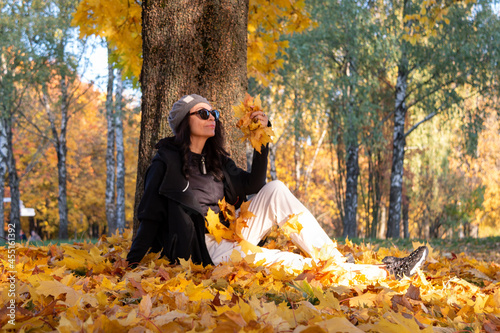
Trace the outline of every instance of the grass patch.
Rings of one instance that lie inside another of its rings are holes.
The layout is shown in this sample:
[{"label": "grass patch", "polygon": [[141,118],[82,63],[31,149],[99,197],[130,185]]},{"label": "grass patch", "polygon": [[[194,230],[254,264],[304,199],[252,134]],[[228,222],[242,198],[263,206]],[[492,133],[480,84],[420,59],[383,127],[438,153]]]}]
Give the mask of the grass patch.
[{"label": "grass patch", "polygon": [[[94,244],[98,242],[99,238],[95,238],[89,239],[91,238],[87,239],[77,239],[79,240],[71,239],[53,239],[41,241],[19,241],[15,242],[18,243],[24,246],[30,245],[35,247],[52,245],[71,244],[76,244],[85,242]],[[8,244],[5,240],[0,240],[0,246],[4,246]]]}]

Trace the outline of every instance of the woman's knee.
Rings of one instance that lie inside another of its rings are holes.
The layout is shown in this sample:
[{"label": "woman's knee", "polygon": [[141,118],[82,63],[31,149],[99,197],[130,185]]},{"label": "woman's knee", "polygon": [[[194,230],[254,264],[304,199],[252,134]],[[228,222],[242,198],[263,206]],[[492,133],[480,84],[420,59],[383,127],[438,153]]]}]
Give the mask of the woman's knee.
[{"label": "woman's knee", "polygon": [[264,186],[262,190],[273,192],[278,192],[289,191],[288,187],[281,181],[279,180],[274,180],[270,182],[269,182]]}]

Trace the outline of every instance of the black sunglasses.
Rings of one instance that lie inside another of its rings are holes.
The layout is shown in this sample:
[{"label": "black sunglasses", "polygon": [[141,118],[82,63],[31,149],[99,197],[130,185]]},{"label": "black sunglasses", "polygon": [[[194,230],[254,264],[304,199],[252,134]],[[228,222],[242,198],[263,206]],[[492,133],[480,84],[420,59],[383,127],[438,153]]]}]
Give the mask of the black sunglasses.
[{"label": "black sunglasses", "polygon": [[192,115],[198,114],[199,115],[201,119],[205,120],[209,119],[210,114],[214,117],[215,121],[218,121],[219,119],[219,115],[220,115],[218,110],[211,110],[211,111],[204,108],[202,109],[189,114]]}]

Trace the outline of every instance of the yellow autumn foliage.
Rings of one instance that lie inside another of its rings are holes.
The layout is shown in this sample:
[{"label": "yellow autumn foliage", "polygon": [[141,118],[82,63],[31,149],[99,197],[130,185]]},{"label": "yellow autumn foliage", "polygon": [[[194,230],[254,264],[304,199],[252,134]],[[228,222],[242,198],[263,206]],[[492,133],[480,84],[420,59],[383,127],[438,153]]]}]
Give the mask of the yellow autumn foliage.
[{"label": "yellow autumn foliage", "polygon": [[264,127],[261,122],[251,118],[252,114],[257,111],[263,111],[260,96],[254,98],[247,93],[246,94],[244,99],[240,104],[233,106],[233,110],[238,121],[236,125],[243,133],[242,141],[247,140],[251,143],[252,147],[260,153],[262,146],[272,142],[271,138],[274,134],[272,127]]},{"label": "yellow autumn foliage", "polygon": [[411,28],[407,27],[402,37],[402,39],[407,41],[414,45],[420,41],[424,41],[429,36],[437,37],[437,32],[443,24],[450,25],[450,21],[446,16],[448,13],[451,6],[464,6],[476,3],[476,0],[455,0],[449,1],[427,0],[422,1],[420,12],[415,13],[411,15],[405,15],[404,20],[405,24],[411,21]]},{"label": "yellow autumn foliage", "polygon": [[[250,0],[248,18],[247,67],[249,77],[254,77],[260,82],[267,84],[272,76],[274,71],[282,66],[284,60],[277,58],[280,52],[284,53],[288,46],[288,42],[279,40],[281,35],[299,33],[314,25],[305,8],[305,0],[282,0],[278,1]],[[81,0],[73,19],[72,24],[80,28],[80,38],[95,35],[103,38],[109,43],[120,66],[125,76],[133,79],[137,83],[142,67],[142,46],[141,5],[138,1],[118,0]]]},{"label": "yellow autumn foliage", "polygon": [[[297,275],[285,274],[279,264],[267,268],[253,265],[235,255],[231,261],[215,266],[204,267],[182,259],[180,265],[173,265],[154,254],[146,256],[136,269],[126,269],[124,260],[131,244],[131,233],[128,229],[123,236],[103,237],[95,244],[86,242],[61,245],[34,246],[28,243],[15,244],[15,261],[9,261],[8,247],[0,247],[0,267],[3,273],[0,279],[0,295],[1,307],[0,326],[4,331],[70,332],[81,331],[87,332],[144,331],[160,332],[187,331],[222,332],[227,331],[262,332],[431,332],[479,331],[494,332],[500,330],[500,264],[493,262],[479,261],[462,253],[456,254],[442,253],[434,248],[424,269],[412,277],[399,281],[389,278],[372,281],[360,274],[354,276],[331,262],[324,262],[312,269]],[[338,250],[353,253],[358,263],[367,263],[386,255],[400,255],[405,252],[394,247],[374,249],[369,245],[355,245],[348,241]],[[13,298],[15,321],[10,322],[8,305]],[[15,298],[9,296],[11,276],[15,279]]]}]

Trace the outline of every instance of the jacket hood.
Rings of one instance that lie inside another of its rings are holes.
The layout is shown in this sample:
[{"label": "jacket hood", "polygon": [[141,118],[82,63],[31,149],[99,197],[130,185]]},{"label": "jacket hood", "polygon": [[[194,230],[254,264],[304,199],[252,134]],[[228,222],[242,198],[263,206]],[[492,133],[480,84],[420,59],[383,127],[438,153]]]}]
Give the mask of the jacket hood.
[{"label": "jacket hood", "polygon": [[179,151],[180,150],[178,146],[175,143],[175,137],[173,136],[171,137],[167,137],[160,140],[156,143],[155,148],[158,149],[162,148],[163,147],[173,150]]}]

